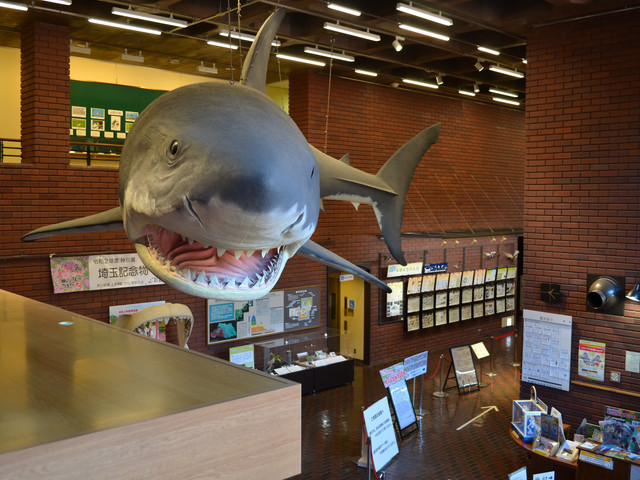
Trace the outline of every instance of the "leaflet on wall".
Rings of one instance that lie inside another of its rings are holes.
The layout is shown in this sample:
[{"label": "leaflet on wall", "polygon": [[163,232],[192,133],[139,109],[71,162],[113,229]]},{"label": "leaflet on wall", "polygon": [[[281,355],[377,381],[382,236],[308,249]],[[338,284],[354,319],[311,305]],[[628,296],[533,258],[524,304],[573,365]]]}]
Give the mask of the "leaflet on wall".
[{"label": "leaflet on wall", "polygon": [[208,345],[231,340],[256,337],[318,326],[320,321],[319,310],[319,286],[279,291],[273,291],[261,298],[247,301],[237,301],[207,300]]},{"label": "leaflet on wall", "polygon": [[585,378],[598,381],[604,381],[605,357],[606,344],[604,343],[581,339],[579,342],[578,363],[578,375]]},{"label": "leaflet on wall", "polygon": [[561,315],[524,309],[523,314],[524,321],[523,336],[522,381],[528,382],[568,391],[570,384],[570,365],[572,316]]},{"label": "leaflet on wall", "polygon": [[390,287],[392,291],[386,295],[386,301],[387,309],[386,314],[387,318],[392,317],[399,316],[403,314],[403,291],[404,285],[402,281],[398,282],[391,282],[386,284]]},{"label": "leaflet on wall", "polygon": [[136,253],[124,253],[69,257],[50,257],[50,267],[54,293],[63,293],[109,289],[155,285],[163,285],[162,281],[152,274],[142,262]]}]

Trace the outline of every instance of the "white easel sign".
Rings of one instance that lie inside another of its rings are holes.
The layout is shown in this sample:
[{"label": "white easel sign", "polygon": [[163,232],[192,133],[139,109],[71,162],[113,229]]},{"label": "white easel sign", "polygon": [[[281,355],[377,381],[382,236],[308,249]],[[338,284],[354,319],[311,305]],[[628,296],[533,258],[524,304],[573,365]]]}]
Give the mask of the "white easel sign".
[{"label": "white easel sign", "polygon": [[367,434],[370,439],[371,449],[371,457],[375,471],[378,472],[388,464],[399,451],[395,434],[394,426],[392,421],[387,397],[383,397],[364,411],[363,415]]}]

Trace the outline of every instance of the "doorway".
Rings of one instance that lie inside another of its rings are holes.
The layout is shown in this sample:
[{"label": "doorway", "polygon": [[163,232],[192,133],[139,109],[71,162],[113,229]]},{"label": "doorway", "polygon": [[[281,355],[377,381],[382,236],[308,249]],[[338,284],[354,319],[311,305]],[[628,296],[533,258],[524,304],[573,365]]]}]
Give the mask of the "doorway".
[{"label": "doorway", "polygon": [[343,356],[347,356],[364,361],[368,364],[369,354],[368,348],[370,297],[370,286],[360,278],[354,275],[329,269],[329,314],[328,327],[339,331],[340,343],[336,348]]}]

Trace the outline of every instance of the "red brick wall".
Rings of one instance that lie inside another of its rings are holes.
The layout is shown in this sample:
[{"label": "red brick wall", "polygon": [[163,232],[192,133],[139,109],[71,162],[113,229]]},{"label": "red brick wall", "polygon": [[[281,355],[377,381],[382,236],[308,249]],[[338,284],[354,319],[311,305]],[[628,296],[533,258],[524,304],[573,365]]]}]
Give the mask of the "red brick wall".
[{"label": "red brick wall", "polygon": [[[631,11],[624,14],[532,29],[528,36],[525,202],[525,224],[524,307],[573,316],[571,378],[599,387],[622,389],[640,394],[640,374],[625,371],[625,351],[640,351],[640,306],[626,300],[624,317],[586,311],[587,273],[601,273],[626,277],[626,291],[639,281],[638,250],[640,164],[639,160],[640,124],[640,58],[637,47],[640,12]],[[570,393],[539,388],[538,393],[548,405],[556,406],[573,426],[586,416],[592,421],[602,420],[605,404],[638,410],[638,398],[571,384]],[[605,382],[585,380],[577,376],[577,351],[580,338],[606,342]],[[561,285],[566,299],[558,306],[545,305],[539,298],[539,282],[553,282]],[[608,380],[612,371],[622,372],[622,383],[615,383]],[[522,383],[522,395],[528,397],[529,385]]]},{"label": "red brick wall", "polygon": [[[510,230],[522,228],[522,202],[524,147],[524,113],[509,108],[485,105],[466,100],[449,99],[333,78],[327,152],[339,157],[350,152],[352,165],[369,172],[376,172],[388,157],[409,138],[431,124],[442,121],[440,141],[429,152],[418,169],[408,195],[403,231],[436,233],[459,231],[480,233],[507,229],[506,239],[480,236],[477,245],[470,238],[448,239],[448,260],[452,265],[460,261],[464,249],[466,268],[492,267],[505,257],[484,258],[480,249],[506,251],[514,247],[516,238]],[[68,166],[68,147],[48,154],[32,164],[0,165],[0,182],[4,188],[0,201],[0,288],[104,321],[108,320],[108,306],[157,300],[182,303],[190,307],[196,318],[190,348],[225,357],[231,344],[206,346],[206,301],[160,286],[53,295],[49,270],[49,254],[76,255],[103,252],[131,252],[133,248],[123,233],[112,232],[58,237],[25,245],[18,238],[35,227],[103,211],[117,205],[117,170]],[[427,349],[431,350],[484,339],[501,331],[499,316],[407,334],[401,323],[378,326],[381,299],[376,288],[371,291],[371,362],[383,362]],[[379,255],[387,252],[371,208],[363,205],[357,213],[351,205],[327,200],[314,240],[354,262],[371,263],[373,274],[379,275]],[[314,145],[323,148],[327,76],[315,74],[297,74],[291,78],[291,114]],[[322,285],[322,298],[326,298],[327,275],[325,266],[295,256],[288,264],[276,290],[303,285]],[[428,262],[443,262],[444,254],[440,239],[404,239],[404,251],[428,252]],[[47,138],[47,126],[41,124],[33,131],[23,131],[24,143]],[[60,89],[58,101],[68,116],[68,84]],[[51,138],[52,145],[68,140],[68,117],[61,138]],[[62,82],[69,76],[59,69],[53,81]],[[322,323],[326,325],[326,305],[322,305]],[[50,108],[36,103],[36,112]],[[44,31],[56,30],[45,24]]]}]

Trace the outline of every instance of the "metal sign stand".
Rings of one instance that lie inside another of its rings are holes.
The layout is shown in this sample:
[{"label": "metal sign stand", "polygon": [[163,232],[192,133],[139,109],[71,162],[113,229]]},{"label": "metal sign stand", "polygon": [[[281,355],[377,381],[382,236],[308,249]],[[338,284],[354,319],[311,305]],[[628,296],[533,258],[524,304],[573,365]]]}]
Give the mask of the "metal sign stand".
[{"label": "metal sign stand", "polygon": [[491,368],[490,372],[485,373],[487,376],[492,377],[497,376],[498,374],[494,372],[493,363],[494,339],[493,335],[492,337],[491,335],[491,341],[490,368]]},{"label": "metal sign stand", "polygon": [[[419,409],[414,408],[415,411],[420,420],[424,415],[428,414],[428,412],[423,411],[422,407],[423,401],[423,380],[424,374],[420,375],[420,404]],[[413,379],[413,402],[415,406],[415,376]]]}]

